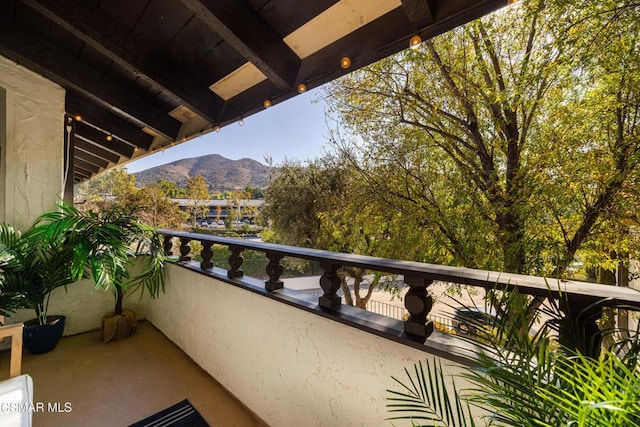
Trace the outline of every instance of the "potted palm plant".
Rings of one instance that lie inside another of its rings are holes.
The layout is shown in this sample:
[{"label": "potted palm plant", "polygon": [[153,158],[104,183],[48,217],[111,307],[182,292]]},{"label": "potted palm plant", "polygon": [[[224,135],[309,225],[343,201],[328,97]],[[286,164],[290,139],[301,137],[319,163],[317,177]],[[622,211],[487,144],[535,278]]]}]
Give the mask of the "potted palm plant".
[{"label": "potted palm plant", "polygon": [[48,315],[47,310],[51,292],[56,288],[65,286],[77,280],[72,270],[73,248],[62,241],[43,241],[38,237],[40,230],[36,224],[24,234],[6,224],[0,224],[0,262],[2,294],[2,314],[9,314],[19,308],[33,309],[37,317],[24,323],[24,345],[32,354],[39,354],[53,350],[58,343],[64,331],[65,317]]},{"label": "potted palm plant", "polygon": [[[141,223],[137,214],[137,208],[117,205],[94,211],[81,211],[71,205],[63,204],[58,211],[50,212],[41,216],[35,234],[43,241],[53,244],[63,243],[72,246],[73,253],[70,272],[72,277],[79,278],[87,274],[94,280],[96,288],[113,291],[115,300],[114,310],[103,315],[101,329],[104,342],[123,338],[135,332],[137,319],[136,313],[123,307],[124,295],[147,291],[154,299],[164,287],[164,254],[160,238],[153,228]],[[130,274],[135,270],[137,274]]]},{"label": "potted palm plant", "polygon": [[[12,254],[6,250],[4,244],[0,241],[0,316],[5,317],[9,316],[15,312],[18,309],[24,306],[24,296],[20,293],[9,290],[5,284],[5,275],[4,273],[6,269],[10,269],[15,267],[15,260]],[[0,326],[2,326],[4,322],[0,322]],[[0,228],[0,233],[4,232]]]}]

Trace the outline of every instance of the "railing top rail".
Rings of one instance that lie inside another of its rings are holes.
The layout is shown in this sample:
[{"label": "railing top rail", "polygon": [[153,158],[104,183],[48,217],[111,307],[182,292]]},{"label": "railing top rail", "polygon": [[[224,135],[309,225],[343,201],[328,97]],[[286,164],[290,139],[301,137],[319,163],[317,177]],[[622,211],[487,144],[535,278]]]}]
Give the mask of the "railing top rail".
[{"label": "railing top rail", "polygon": [[640,309],[640,291],[630,288],[584,282],[500,272],[398,260],[284,245],[260,242],[164,229],[157,229],[159,234],[199,241],[206,241],[228,246],[233,246],[265,252],[275,253],[279,255],[318,261],[322,263],[361,268],[428,279],[488,288],[518,288],[521,293],[539,296],[557,295],[561,293],[586,299],[595,300],[609,299],[610,305],[623,303]]}]

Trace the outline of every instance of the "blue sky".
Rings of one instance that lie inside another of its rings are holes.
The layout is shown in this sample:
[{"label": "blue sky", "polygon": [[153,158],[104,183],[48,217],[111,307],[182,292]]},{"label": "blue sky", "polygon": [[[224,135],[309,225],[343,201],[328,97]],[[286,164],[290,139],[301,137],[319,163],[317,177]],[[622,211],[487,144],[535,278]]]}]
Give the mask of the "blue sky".
[{"label": "blue sky", "polygon": [[302,161],[315,158],[322,154],[322,147],[328,144],[328,131],[324,115],[327,104],[321,99],[322,89],[318,88],[297,96],[244,119],[244,125],[240,126],[236,123],[225,126],[218,132],[211,132],[207,134],[127,164],[127,168],[130,173],[136,172],[184,158],[196,157],[208,154],[219,154],[229,159],[251,158],[265,164],[265,155],[270,156],[277,165],[287,158]]}]

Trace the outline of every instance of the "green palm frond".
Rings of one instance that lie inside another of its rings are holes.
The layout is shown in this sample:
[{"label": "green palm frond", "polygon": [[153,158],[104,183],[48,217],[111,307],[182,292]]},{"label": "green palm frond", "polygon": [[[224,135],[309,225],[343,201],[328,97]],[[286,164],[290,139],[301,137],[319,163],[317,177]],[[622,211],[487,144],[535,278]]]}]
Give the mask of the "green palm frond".
[{"label": "green palm frond", "polygon": [[[584,319],[594,309],[609,301],[601,300],[579,312],[567,313],[567,301],[552,299],[533,313],[523,309],[522,300],[515,292],[495,293],[493,303],[501,305],[503,315],[480,322],[469,321],[478,333],[462,337],[474,350],[461,351],[458,355],[466,358],[469,366],[461,375],[468,385],[461,398],[455,391],[447,393],[454,402],[459,399],[486,414],[484,421],[491,425],[516,426],[573,426],[577,427],[608,426],[640,426],[640,341],[638,329],[620,334],[618,330],[600,331],[610,336],[614,343],[610,348],[604,349],[599,357],[589,357],[581,354],[581,348],[587,348],[591,338],[584,328]],[[422,368],[417,364],[412,378],[402,384],[403,389],[393,396],[401,400],[398,416],[391,419],[420,420],[425,412],[432,425],[446,425],[435,414],[439,415],[441,406],[437,399],[425,395],[425,391],[432,383],[435,390],[444,387],[435,379],[439,373],[427,368],[428,380],[423,379]],[[537,314],[544,314],[546,319],[541,325],[536,324]],[[558,339],[560,333],[565,334],[561,343]],[[569,343],[572,347],[563,347],[562,343]]]},{"label": "green palm frond", "polygon": [[[603,357],[598,359],[590,358],[580,355],[570,358],[555,366],[555,371],[558,381],[544,388],[538,388],[537,394],[541,400],[548,402],[559,408],[567,425],[578,427],[597,426],[615,426],[636,427],[640,426],[640,372],[636,369],[632,370],[627,367],[625,362],[607,350]],[[556,424],[547,423],[542,425],[552,426]]]},{"label": "green palm frond", "polygon": [[421,361],[414,365],[414,370],[412,374],[405,368],[407,381],[403,382],[394,377],[391,378],[402,388],[398,390],[387,390],[387,411],[394,415],[387,420],[411,419],[412,423],[419,421],[423,425],[454,427],[475,426],[469,405],[460,398],[453,381],[448,385],[440,363],[436,358],[432,362],[426,361],[426,370]]},{"label": "green palm frond", "polygon": [[[33,308],[41,322],[46,321],[46,302],[51,291],[59,287],[64,287],[86,276],[92,277],[98,289],[112,289],[119,299],[125,291],[146,290],[155,298],[164,288],[164,254],[159,236],[152,228],[140,223],[134,207],[117,206],[98,212],[91,211],[83,212],[68,204],[61,204],[58,210],[42,214],[27,232],[22,233],[5,224],[0,224],[0,314],[8,314],[18,308]],[[140,273],[132,277],[130,271],[138,259],[142,260]]]},{"label": "green palm frond", "polygon": [[[72,270],[75,277],[90,276],[95,283],[96,288],[103,289],[119,288],[123,290],[149,292],[152,297],[156,297],[160,290],[164,291],[164,253],[160,239],[154,229],[139,222],[136,207],[116,206],[100,211],[91,211],[83,212],[70,205],[63,204],[58,211],[42,215],[34,227],[33,234],[48,242],[64,241],[74,246]],[[131,267],[138,261],[142,261],[141,272],[133,277],[130,274]]]},{"label": "green palm frond", "polygon": [[70,269],[72,257],[72,249],[58,241],[49,242],[27,232],[23,234],[9,226],[5,224],[0,224],[0,268],[2,272],[0,280],[3,309],[13,311],[18,308],[29,308],[34,309],[41,323],[46,321],[46,314],[45,299],[54,289],[68,285],[74,281]]}]

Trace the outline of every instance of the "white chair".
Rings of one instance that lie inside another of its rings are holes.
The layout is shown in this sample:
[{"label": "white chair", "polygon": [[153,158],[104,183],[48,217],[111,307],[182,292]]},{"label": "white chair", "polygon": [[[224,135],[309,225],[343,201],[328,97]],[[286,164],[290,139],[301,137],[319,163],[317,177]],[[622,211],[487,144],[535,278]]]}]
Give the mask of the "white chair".
[{"label": "white chair", "polygon": [[10,378],[0,382],[0,426],[15,427],[32,427],[33,392],[33,382],[31,377],[25,374],[21,375],[22,344],[23,332],[23,325],[20,323],[0,327],[0,340],[11,336]]}]

